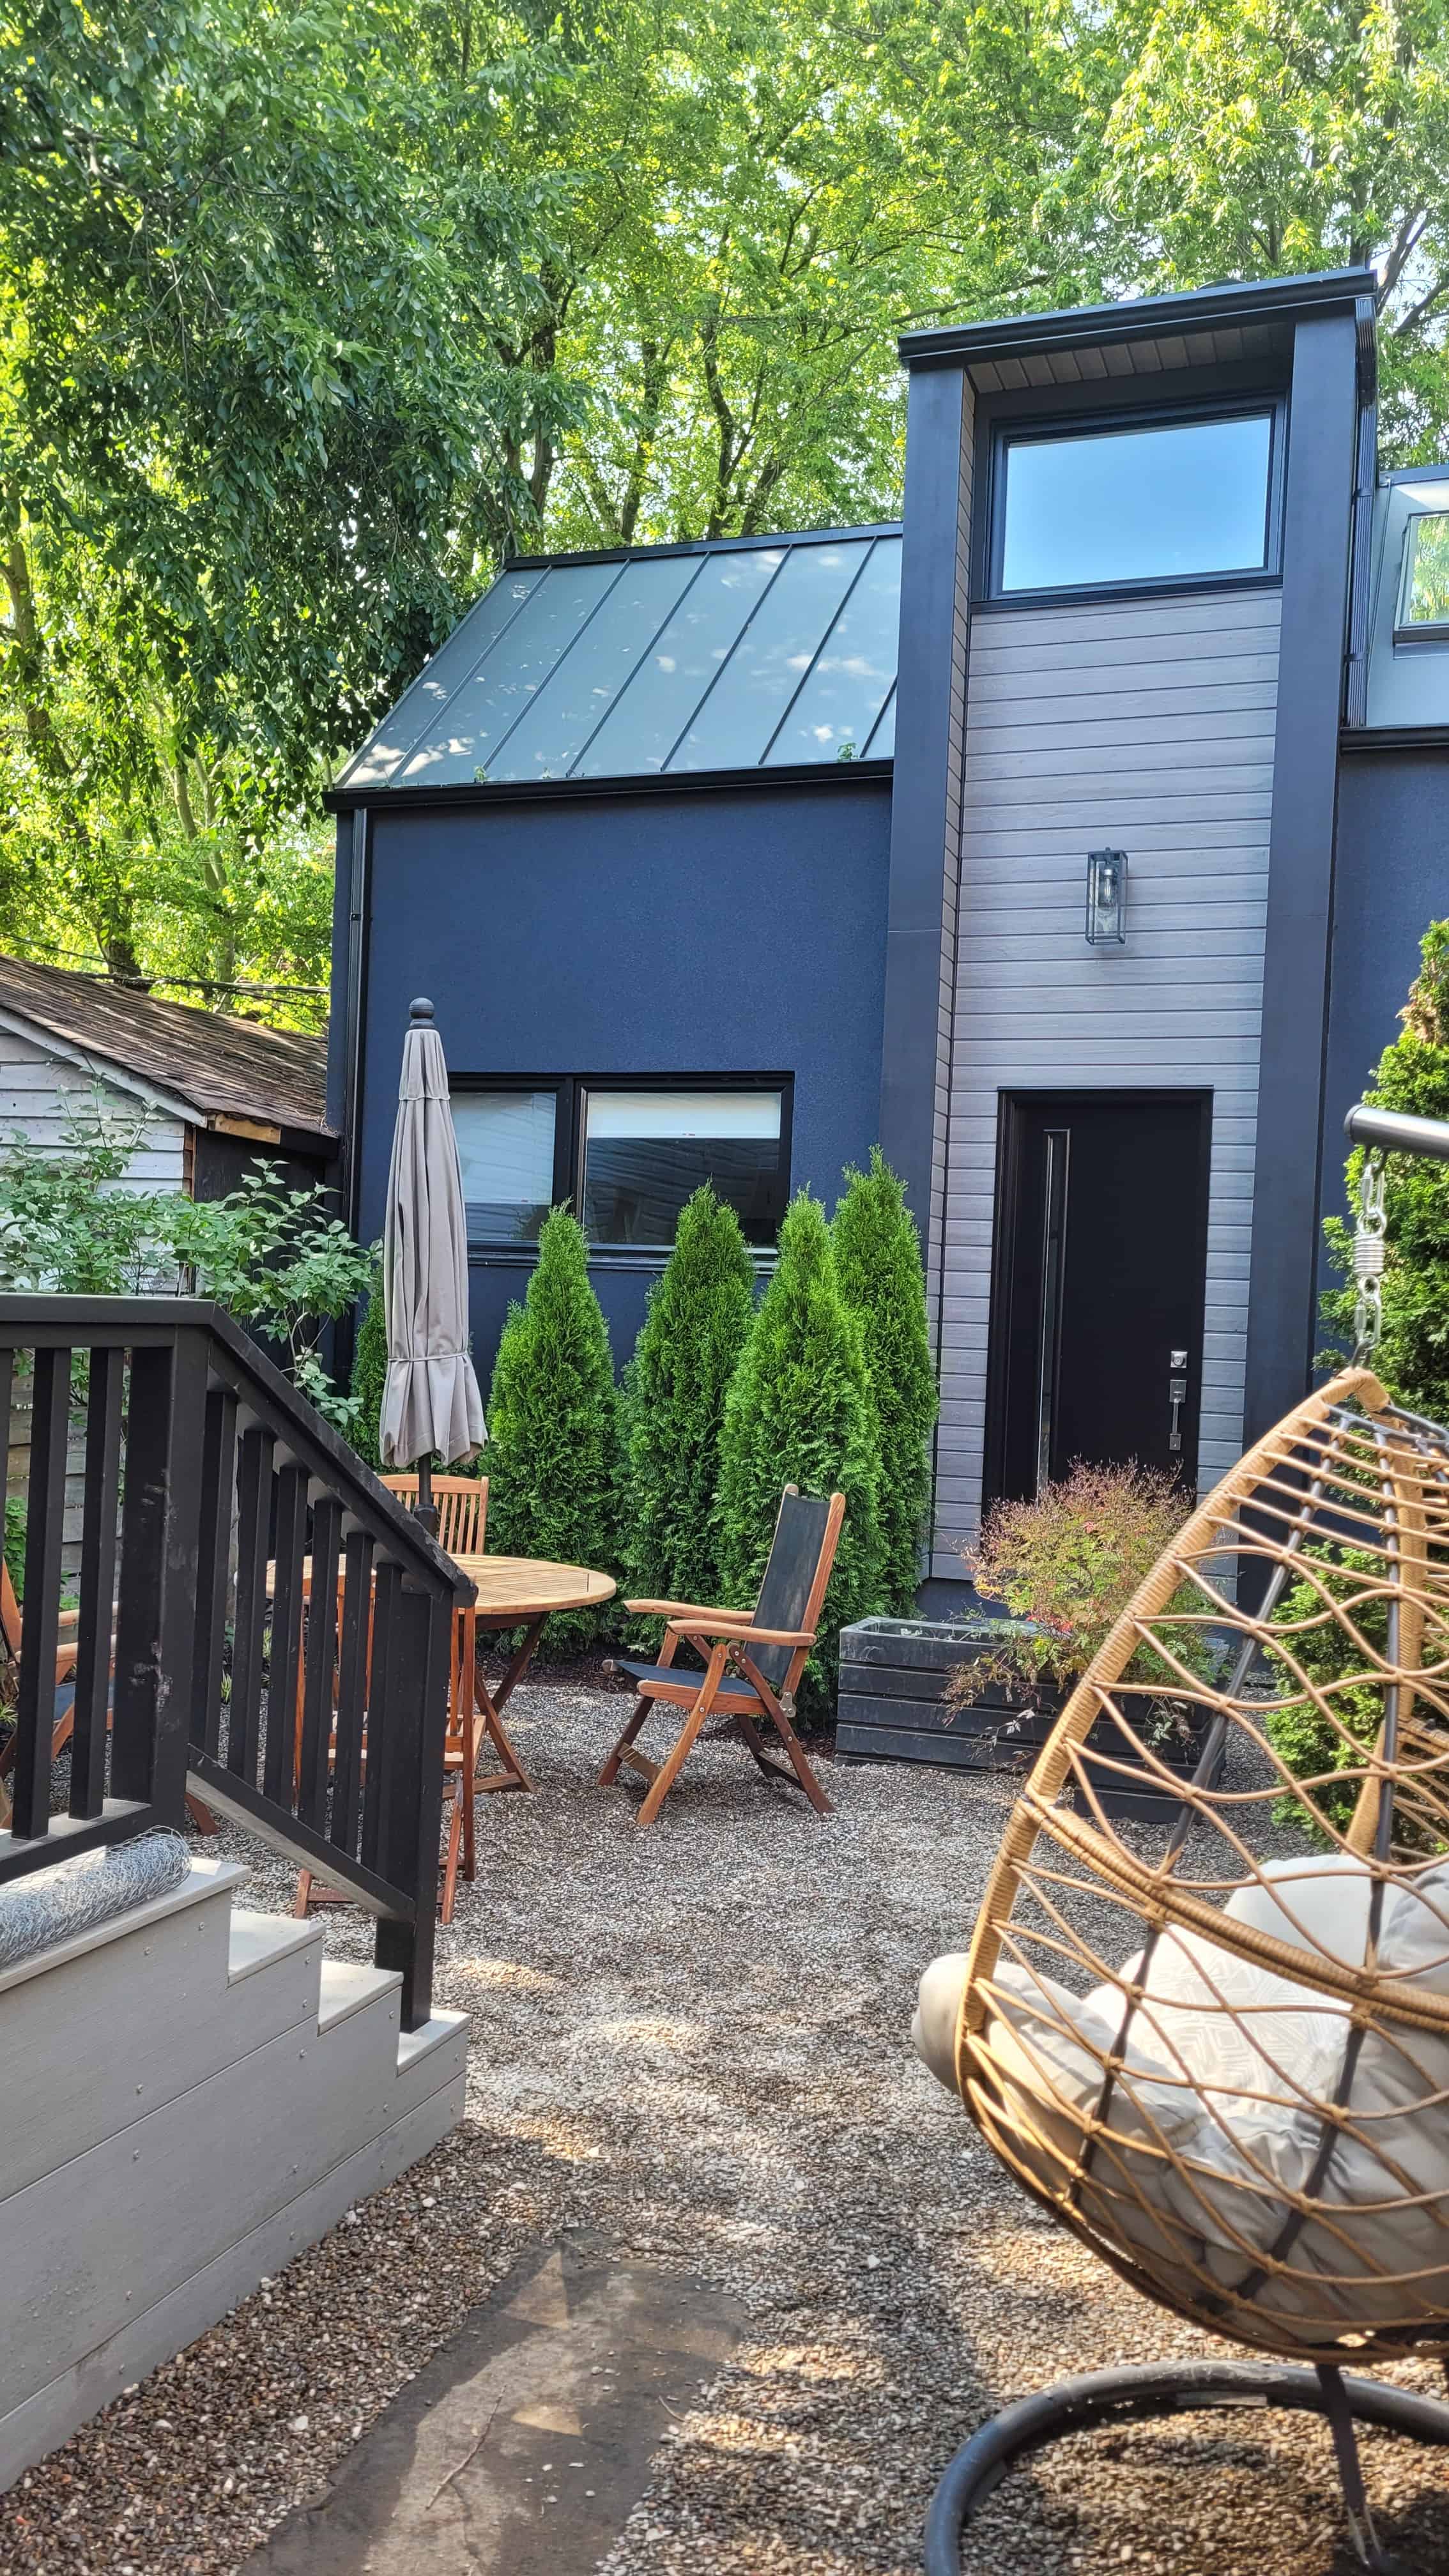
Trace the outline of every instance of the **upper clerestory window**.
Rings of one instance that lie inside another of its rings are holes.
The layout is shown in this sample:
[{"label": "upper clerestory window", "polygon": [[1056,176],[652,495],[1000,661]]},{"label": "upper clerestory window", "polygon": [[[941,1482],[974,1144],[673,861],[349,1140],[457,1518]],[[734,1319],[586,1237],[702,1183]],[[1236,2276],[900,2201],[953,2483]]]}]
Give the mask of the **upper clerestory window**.
[{"label": "upper clerestory window", "polygon": [[1085,429],[1002,429],[996,448],[991,592],[998,598],[1144,586],[1174,586],[1275,572],[1278,407],[1271,404],[1207,417],[1121,421]]},{"label": "upper clerestory window", "polygon": [[1406,530],[1401,590],[1395,633],[1395,641],[1449,641],[1449,511],[1427,511],[1411,515]]}]

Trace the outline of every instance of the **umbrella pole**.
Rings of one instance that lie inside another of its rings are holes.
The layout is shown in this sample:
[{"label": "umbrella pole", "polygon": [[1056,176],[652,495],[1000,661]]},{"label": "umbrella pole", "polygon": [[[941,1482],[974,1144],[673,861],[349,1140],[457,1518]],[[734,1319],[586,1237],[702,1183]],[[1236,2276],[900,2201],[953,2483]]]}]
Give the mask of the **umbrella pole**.
[{"label": "umbrella pole", "polygon": [[433,1499],[431,1457],[424,1457],[417,1462],[418,1482],[417,1500],[413,1508],[413,1515],[431,1536],[436,1537],[439,1523],[439,1515]]}]

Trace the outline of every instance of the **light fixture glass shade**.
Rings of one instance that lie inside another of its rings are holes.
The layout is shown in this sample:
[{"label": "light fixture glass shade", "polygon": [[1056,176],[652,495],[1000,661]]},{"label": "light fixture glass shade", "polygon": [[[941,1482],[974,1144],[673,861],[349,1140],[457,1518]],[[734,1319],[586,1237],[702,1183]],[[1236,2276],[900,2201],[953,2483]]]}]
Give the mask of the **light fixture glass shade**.
[{"label": "light fixture glass shade", "polygon": [[1128,861],[1124,851],[1104,849],[1089,853],[1085,934],[1088,944],[1095,946],[1125,944],[1126,934],[1125,921]]}]

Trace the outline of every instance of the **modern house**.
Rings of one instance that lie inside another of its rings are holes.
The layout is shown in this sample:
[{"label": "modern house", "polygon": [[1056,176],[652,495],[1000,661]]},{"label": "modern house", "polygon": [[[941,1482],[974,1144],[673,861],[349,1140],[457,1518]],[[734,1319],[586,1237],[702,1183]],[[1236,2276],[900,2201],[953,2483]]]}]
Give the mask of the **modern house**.
[{"label": "modern house", "polygon": [[1427,920],[1449,907],[1449,469],[1376,478],[1374,276],[1351,270],[914,334],[901,343],[910,383],[903,525],[515,562],[479,603],[341,777],[329,1117],[343,1131],[350,1210],[364,1234],[379,1226],[401,1037],[413,993],[431,994],[450,1058],[472,1233],[474,1349],[484,1376],[548,1203],[573,1199],[622,1360],[688,1189],[711,1174],[763,1249],[793,1188],[836,1198],[842,1168],[879,1140],[906,1181],[923,1235],[942,1383],[933,1574],[951,1580],[984,1503],[1083,1457],[1160,1461],[1208,1485],[1306,1387],[1314,1351],[1321,1211],[1339,1203],[1340,1118],[1396,1024]]}]

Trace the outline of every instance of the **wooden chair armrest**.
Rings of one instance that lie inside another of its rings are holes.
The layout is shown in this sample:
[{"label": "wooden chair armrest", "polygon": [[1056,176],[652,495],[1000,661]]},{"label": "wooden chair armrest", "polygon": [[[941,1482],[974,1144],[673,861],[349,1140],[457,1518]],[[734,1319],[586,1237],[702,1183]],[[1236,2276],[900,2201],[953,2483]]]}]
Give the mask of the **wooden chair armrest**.
[{"label": "wooden chair armrest", "polygon": [[748,1620],[750,1613],[724,1610],[712,1605],[701,1605],[676,1601],[648,1599],[630,1599],[625,1602],[625,1608],[633,1614],[662,1616],[671,1621],[682,1618],[711,1620],[716,1618]]},{"label": "wooden chair armrest", "polygon": [[815,1631],[785,1631],[756,1626],[746,1616],[714,1613],[701,1617],[693,1615],[670,1620],[669,1627],[674,1633],[692,1640],[701,1637],[712,1637],[718,1640],[786,1646],[794,1648],[812,1646],[815,1640]]},{"label": "wooden chair armrest", "polygon": [[80,1615],[79,1604],[71,1607],[62,1607],[58,1613],[58,1626],[62,1631],[75,1628],[78,1624]]}]

